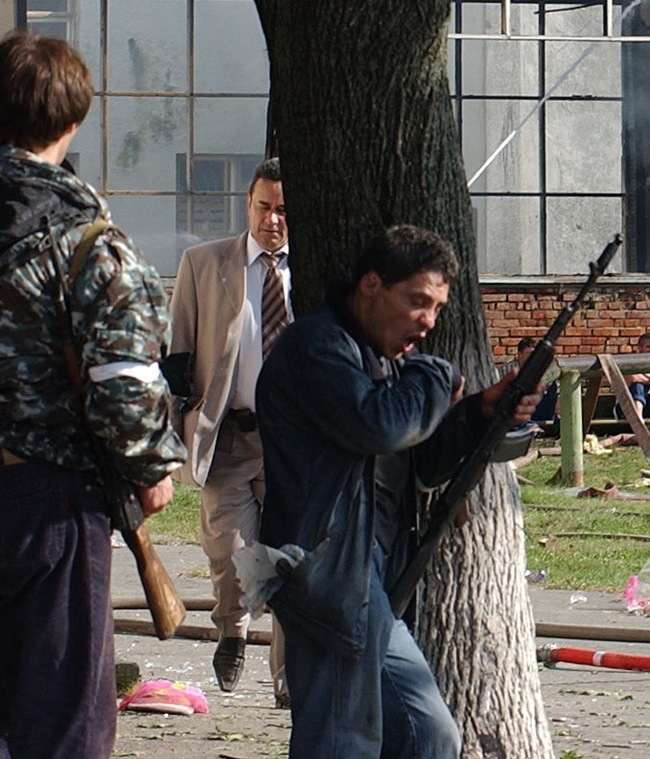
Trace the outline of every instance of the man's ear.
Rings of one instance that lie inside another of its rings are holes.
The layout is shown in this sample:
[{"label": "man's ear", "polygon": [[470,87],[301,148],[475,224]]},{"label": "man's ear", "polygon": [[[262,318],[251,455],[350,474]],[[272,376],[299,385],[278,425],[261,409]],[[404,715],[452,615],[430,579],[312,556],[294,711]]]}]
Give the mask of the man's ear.
[{"label": "man's ear", "polygon": [[359,280],[358,287],[359,292],[366,297],[372,297],[382,285],[381,279],[376,272],[372,270],[365,273]]}]

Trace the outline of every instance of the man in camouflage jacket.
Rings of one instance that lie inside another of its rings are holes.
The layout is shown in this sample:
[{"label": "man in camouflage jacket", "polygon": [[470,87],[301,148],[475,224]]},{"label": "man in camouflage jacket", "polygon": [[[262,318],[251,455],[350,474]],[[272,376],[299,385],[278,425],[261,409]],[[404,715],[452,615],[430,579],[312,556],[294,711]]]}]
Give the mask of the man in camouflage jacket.
[{"label": "man in camouflage jacket", "polygon": [[[0,42],[0,755],[4,759],[102,759],[111,755],[115,729],[115,690],[110,582],[110,520],[90,441],[96,435],[113,457],[122,476],[136,486],[146,516],[160,510],[172,499],[171,472],[183,463],[186,451],[170,425],[168,388],[157,364],[167,349],[171,326],[161,279],[125,235],[109,227],[99,235],[74,279],[67,274],[71,256],[89,222],[110,218],[108,209],[95,191],[60,166],[76,128],[86,115],[94,89],[83,60],[65,42],[27,34],[12,34]],[[62,273],[70,285],[69,314],[80,356],[81,392],[76,391],[62,355],[66,320],[59,301],[60,285],[49,235],[57,239]]]}]

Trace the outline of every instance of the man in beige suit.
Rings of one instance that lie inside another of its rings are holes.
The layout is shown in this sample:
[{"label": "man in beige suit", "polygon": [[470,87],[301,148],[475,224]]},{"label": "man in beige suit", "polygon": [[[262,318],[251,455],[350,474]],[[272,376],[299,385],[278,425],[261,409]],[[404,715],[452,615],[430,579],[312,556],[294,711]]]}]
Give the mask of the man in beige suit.
[{"label": "man in beige suit", "polygon": [[[255,386],[262,363],[262,298],[266,272],[273,267],[281,276],[282,329],[291,319],[289,299],[288,237],[278,159],[267,159],[256,168],[248,194],[248,231],[236,237],[203,243],[184,250],[171,302],[173,321],[172,353],[190,352],[193,356],[192,394],[183,404],[183,437],[190,453],[181,479],[201,486],[201,544],[208,558],[216,603],[211,617],[221,633],[213,663],[221,690],[233,691],[243,670],[247,629],[251,618],[241,606],[241,591],[231,559],[233,552],[257,539],[264,486],[262,451],[255,416]],[[282,645],[275,627],[270,661],[277,706],[284,706],[287,699],[284,683]]]}]

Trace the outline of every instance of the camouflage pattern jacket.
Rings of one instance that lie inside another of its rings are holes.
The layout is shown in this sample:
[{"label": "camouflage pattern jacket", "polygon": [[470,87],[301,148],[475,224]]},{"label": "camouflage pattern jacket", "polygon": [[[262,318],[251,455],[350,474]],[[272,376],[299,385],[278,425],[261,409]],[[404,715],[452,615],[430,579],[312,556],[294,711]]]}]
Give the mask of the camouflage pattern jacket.
[{"label": "camouflage pattern jacket", "polygon": [[167,351],[171,329],[166,296],[159,276],[129,239],[112,227],[100,234],[70,286],[69,310],[74,338],[79,351],[83,393],[75,392],[62,355],[66,324],[57,306],[60,289],[47,229],[51,229],[58,241],[63,273],[67,277],[69,261],[88,223],[99,218],[110,220],[108,208],[93,189],[69,172],[22,150],[0,145],[0,445],[20,456],[81,470],[97,468],[89,444],[89,429],[103,440],[126,480],[150,487],[183,463],[187,451],[173,429],[169,419],[170,395],[158,363]]}]

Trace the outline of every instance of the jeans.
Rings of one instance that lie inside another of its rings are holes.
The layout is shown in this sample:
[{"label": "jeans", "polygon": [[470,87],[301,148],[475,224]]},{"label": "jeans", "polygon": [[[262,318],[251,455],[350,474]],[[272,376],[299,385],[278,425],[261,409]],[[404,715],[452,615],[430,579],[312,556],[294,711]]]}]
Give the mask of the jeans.
[{"label": "jeans", "polygon": [[114,742],[116,713],[112,613],[110,599],[110,529],[104,497],[93,476],[43,463],[29,463],[0,468],[0,759],[108,759]]},{"label": "jeans", "polygon": [[290,690],[293,726],[290,747],[290,759],[436,759],[458,759],[461,745],[459,731],[440,693],[428,664],[403,622],[395,619],[382,583],[384,560],[381,549],[376,547],[371,576],[367,646],[358,659],[345,658],[298,631],[292,624],[285,625],[287,678]]}]

